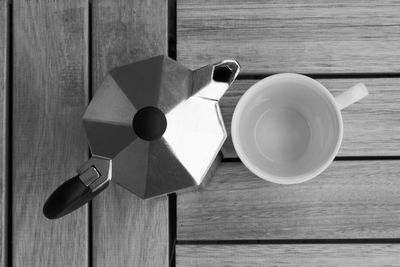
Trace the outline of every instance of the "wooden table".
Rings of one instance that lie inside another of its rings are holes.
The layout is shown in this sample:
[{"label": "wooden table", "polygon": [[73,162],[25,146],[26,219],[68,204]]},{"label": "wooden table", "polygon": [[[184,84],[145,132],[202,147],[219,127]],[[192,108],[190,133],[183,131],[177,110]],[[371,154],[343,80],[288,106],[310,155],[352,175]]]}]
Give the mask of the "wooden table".
[{"label": "wooden table", "polygon": [[[282,265],[400,265],[400,1],[336,0],[291,1],[215,0],[47,0],[40,1],[2,0],[0,8],[0,218],[0,266],[23,266],[175,266],[251,266]],[[91,204],[60,220],[48,221],[42,214],[42,204],[55,187],[72,175],[89,154],[80,119],[87,104],[110,68],[158,54],[167,54],[193,69],[225,58],[236,58],[242,65],[241,76],[220,102],[228,130],[234,105],[246,89],[257,80],[274,73],[285,72],[303,73],[317,79],[336,95],[357,82],[364,82],[371,90],[368,98],[343,111],[345,133],[341,150],[331,167],[316,179],[299,185],[285,186],[268,183],[252,175],[237,158],[229,137],[222,150],[224,158],[214,177],[195,191],[143,201],[114,184]]]}]

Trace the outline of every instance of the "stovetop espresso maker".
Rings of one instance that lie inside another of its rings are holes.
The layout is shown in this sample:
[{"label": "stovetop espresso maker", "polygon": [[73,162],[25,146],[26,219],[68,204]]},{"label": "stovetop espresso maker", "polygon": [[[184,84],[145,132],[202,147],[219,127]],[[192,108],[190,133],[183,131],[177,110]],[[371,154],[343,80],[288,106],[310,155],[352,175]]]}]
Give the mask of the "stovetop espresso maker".
[{"label": "stovetop espresso maker", "polygon": [[227,60],[192,71],[166,56],[158,56],[146,60],[115,68],[108,74],[84,113],[83,122],[88,139],[92,155],[79,169],[77,175],[64,183],[52,193],[45,203],[43,210],[45,216],[50,219],[60,218],[85,204],[106,188],[111,180],[122,186],[139,197],[145,199],[167,194],[185,188],[199,185],[207,174],[211,165],[217,160],[217,155],[227,136],[218,101],[236,78],[241,67],[235,60]]}]

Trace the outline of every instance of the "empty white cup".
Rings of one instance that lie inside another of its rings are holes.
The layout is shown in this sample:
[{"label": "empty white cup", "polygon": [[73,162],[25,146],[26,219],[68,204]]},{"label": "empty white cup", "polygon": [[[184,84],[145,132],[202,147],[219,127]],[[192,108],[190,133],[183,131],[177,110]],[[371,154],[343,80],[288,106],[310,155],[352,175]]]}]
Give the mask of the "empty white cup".
[{"label": "empty white cup", "polygon": [[336,156],[341,144],[343,133],[343,123],[340,110],[350,105],[368,95],[368,91],[364,84],[360,83],[334,98],[327,89],[317,81],[304,75],[289,73],[284,73],[270,76],[258,82],[251,87],[247,91],[241,98],[235,109],[232,120],[231,133],[234,146],[239,157],[246,167],[259,177],[272,182],[282,184],[294,184],[303,182],[314,178],[328,167]]}]

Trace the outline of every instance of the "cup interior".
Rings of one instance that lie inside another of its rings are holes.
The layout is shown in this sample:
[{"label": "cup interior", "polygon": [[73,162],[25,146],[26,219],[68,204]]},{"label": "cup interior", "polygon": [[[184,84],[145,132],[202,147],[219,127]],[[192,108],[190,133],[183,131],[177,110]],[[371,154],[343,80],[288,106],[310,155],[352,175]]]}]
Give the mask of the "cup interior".
[{"label": "cup interior", "polygon": [[252,86],[243,96],[236,107],[232,121],[232,135],[234,146],[243,163],[252,171],[260,177],[273,182],[288,184],[301,182],[313,178],[321,172],[331,163],[339,148],[342,136],[342,121],[340,112],[336,106],[335,101],[326,88],[316,81],[308,77],[297,74],[277,74],[264,79]]}]

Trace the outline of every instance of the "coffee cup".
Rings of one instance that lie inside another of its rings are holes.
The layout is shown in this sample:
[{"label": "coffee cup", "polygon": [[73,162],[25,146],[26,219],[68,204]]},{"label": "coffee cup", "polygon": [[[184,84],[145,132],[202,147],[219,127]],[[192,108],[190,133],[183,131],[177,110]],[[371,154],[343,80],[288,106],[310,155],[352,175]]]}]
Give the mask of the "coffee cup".
[{"label": "coffee cup", "polygon": [[239,101],[235,109],[232,120],[231,129],[232,141],[237,154],[245,166],[252,172],[261,178],[279,184],[294,184],[304,182],[315,177],[325,170],[332,162],[339,150],[343,135],[343,123],[341,110],[358,101],[369,94],[365,85],[361,83],[357,84],[341,94],[335,97],[319,82],[307,76],[291,73],[283,73],[270,76],[259,81],[249,88]]}]

